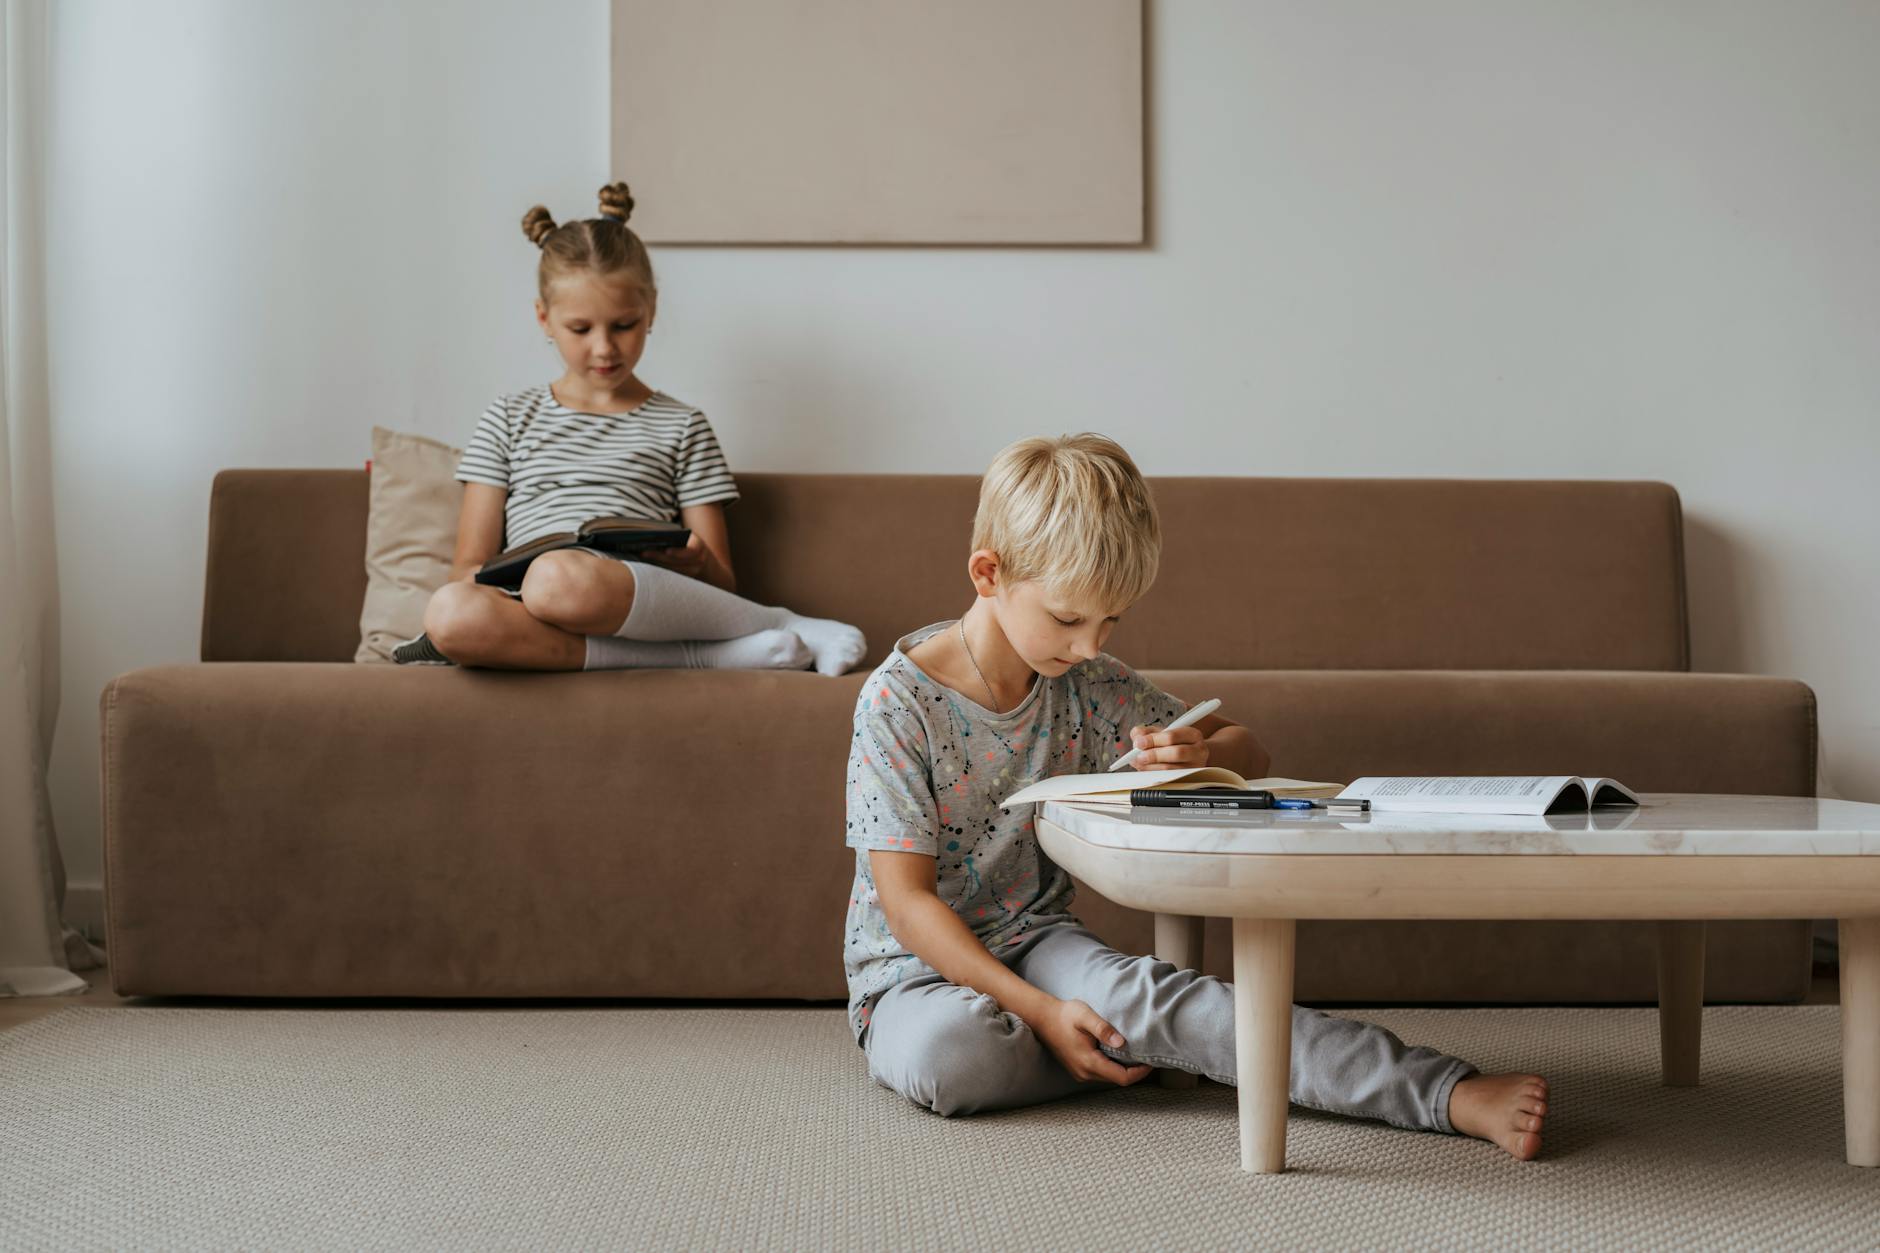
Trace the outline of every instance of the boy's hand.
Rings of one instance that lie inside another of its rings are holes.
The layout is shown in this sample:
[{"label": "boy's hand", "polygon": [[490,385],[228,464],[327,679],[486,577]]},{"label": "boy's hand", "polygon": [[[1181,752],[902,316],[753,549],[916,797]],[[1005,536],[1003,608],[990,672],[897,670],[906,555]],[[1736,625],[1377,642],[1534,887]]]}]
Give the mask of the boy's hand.
[{"label": "boy's hand", "polygon": [[1123,1047],[1123,1038],[1081,1000],[1056,1000],[1029,1025],[1064,1067],[1079,1081],[1103,1080],[1120,1086],[1129,1086],[1147,1077],[1155,1069],[1148,1065],[1124,1065],[1104,1055],[1098,1048],[1099,1040],[1113,1048]]},{"label": "boy's hand", "polygon": [[647,550],[640,555],[649,561],[687,576],[697,578],[702,576],[707,553],[702,540],[695,531],[683,547],[653,549]]},{"label": "boy's hand", "polygon": [[1142,751],[1132,764],[1134,769],[1143,770],[1200,767],[1209,764],[1209,748],[1199,726],[1190,726],[1165,731],[1154,727],[1137,726],[1131,729],[1132,746]]}]

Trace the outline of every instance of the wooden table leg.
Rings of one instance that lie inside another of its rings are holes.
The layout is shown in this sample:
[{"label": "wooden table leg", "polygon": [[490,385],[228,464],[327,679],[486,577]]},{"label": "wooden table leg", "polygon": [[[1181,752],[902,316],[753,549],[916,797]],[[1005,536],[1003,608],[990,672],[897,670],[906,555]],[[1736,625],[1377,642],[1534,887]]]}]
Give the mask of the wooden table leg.
[{"label": "wooden table leg", "polygon": [[[1204,919],[1199,916],[1154,914],[1154,956],[1181,969],[1199,969],[1203,958],[1204,936]],[[1164,1067],[1157,1073],[1157,1081],[1163,1088],[1178,1089],[1194,1088],[1198,1082],[1198,1076],[1190,1072]]]},{"label": "wooden table leg", "polygon": [[1657,923],[1657,977],[1662,1076],[1665,1086],[1692,1087],[1699,1085],[1706,925],[1703,921],[1666,921]]},{"label": "wooden table leg", "polygon": [[1853,1166],[1880,1167],[1880,917],[1842,919],[1839,924],[1839,947],[1845,1142],[1847,1162]]},{"label": "wooden table leg", "polygon": [[1261,1173],[1283,1172],[1289,1095],[1291,1026],[1296,924],[1291,920],[1233,919],[1236,1054],[1242,1170]]}]

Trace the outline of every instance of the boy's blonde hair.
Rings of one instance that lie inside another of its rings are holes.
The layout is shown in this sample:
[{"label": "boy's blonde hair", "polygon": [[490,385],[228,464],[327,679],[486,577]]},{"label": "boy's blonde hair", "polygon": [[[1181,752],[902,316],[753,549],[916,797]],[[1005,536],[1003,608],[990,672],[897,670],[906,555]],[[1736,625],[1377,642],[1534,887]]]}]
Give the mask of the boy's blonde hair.
[{"label": "boy's blonde hair", "polygon": [[1154,584],[1162,541],[1159,520],[1150,491],[1132,459],[1120,445],[1097,433],[1023,439],[1001,451],[983,477],[971,547],[998,553],[1003,577],[1011,582],[1038,581],[1052,597],[1105,610],[1119,610],[1137,601]]},{"label": "boy's blonde hair", "polygon": [[586,272],[605,278],[624,276],[636,283],[645,299],[650,300],[657,294],[651,260],[641,239],[626,226],[635,203],[625,182],[615,182],[599,189],[600,217],[556,224],[545,206],[535,205],[522,218],[523,233],[543,251],[538,271],[538,294],[546,304],[554,281],[564,276]]}]

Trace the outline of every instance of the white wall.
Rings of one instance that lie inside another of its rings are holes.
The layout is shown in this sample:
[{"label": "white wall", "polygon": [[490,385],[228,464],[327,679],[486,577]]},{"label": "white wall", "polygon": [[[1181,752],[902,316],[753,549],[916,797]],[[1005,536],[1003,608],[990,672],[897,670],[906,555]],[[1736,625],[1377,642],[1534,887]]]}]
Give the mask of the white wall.
[{"label": "white wall", "polygon": [[[1688,512],[1696,668],[1799,676],[1818,691],[1831,780],[1844,795],[1880,801],[1880,587],[1873,544],[1880,530],[1880,145],[1880,6],[1684,0],[1654,4],[1158,2],[1149,19],[1152,247],[1138,250],[667,249],[658,254],[663,305],[645,376],[707,408],[738,468],[974,471],[1019,434],[1095,427],[1121,438],[1150,472],[1662,478],[1679,486]],[[531,202],[585,216],[607,175],[605,0],[432,4],[71,1],[54,7],[51,289],[65,700],[54,765],[59,828],[76,884],[99,878],[96,695],[114,673],[196,655],[208,484],[218,467],[358,465],[375,422],[462,442],[489,397],[551,378],[555,361],[530,322],[534,256],[516,223]]]}]

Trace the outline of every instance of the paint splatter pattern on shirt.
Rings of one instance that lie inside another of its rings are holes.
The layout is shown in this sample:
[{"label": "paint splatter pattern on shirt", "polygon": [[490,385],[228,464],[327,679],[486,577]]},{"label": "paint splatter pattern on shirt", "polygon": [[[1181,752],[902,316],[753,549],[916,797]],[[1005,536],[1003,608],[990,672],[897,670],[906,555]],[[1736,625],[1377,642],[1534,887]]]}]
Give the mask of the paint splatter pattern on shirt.
[{"label": "paint splatter pattern on shirt", "polygon": [[851,1026],[859,1040],[878,995],[901,980],[932,971],[895,939],[881,910],[867,855],[870,850],[913,852],[936,857],[936,891],[991,950],[1014,941],[1043,918],[1065,914],[1073,897],[1070,877],[1047,858],[1035,839],[1033,805],[1004,810],[997,801],[1040,779],[1058,774],[1099,772],[1128,748],[1128,730],[1135,725],[1163,725],[1180,715],[1187,706],[1105,653],[1058,676],[1040,679],[1022,704],[998,715],[929,678],[906,656],[909,650],[954,623],[948,621],[905,636],[863,685],[855,711],[847,779],[847,844],[858,852],[845,930],[844,959],[849,988]]}]

